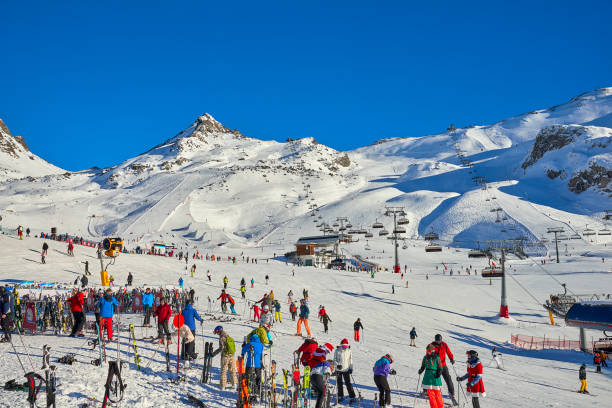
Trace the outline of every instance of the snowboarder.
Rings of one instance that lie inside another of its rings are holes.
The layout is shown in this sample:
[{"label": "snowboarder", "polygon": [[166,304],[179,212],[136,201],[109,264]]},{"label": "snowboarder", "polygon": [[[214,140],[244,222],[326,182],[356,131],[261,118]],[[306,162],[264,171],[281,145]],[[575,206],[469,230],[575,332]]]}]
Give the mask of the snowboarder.
[{"label": "snowboarder", "polygon": [[164,333],[169,344],[170,342],[171,336],[168,325],[169,320],[172,314],[171,307],[167,304],[166,300],[163,296],[160,301],[160,304],[157,308],[154,314],[157,318],[158,324],[158,335],[157,339],[161,342],[163,341]]},{"label": "snowboarder", "polygon": [[579,391],[577,392],[581,393],[588,394],[587,387],[586,365],[587,364],[582,364],[580,367],[579,372],[579,379],[581,383],[581,386]]},{"label": "snowboarder", "polygon": [[333,350],[333,346],[329,343],[327,343],[323,346],[317,348],[313,354],[312,363],[310,380],[311,388],[317,393],[317,398],[315,408],[322,408],[326,396],[325,394],[326,390],[325,377],[331,375],[332,372],[330,362],[326,360],[326,356]]},{"label": "snowboarder", "polygon": [[361,341],[360,340],[360,329],[363,330],[364,328],[360,320],[360,318],[358,318],[354,323],[354,340],[357,342]]},{"label": "snowboarder", "polygon": [[127,285],[125,286],[132,286],[133,278],[133,276],[131,272],[129,272],[127,278]]},{"label": "snowboarder", "polygon": [[388,353],[375,362],[373,369],[374,377],[374,381],[379,391],[379,395],[380,407],[391,406],[391,393],[389,384],[387,379],[388,375],[395,375],[396,371],[389,366],[394,362],[392,356]]},{"label": "snowboarder", "polygon": [[324,332],[327,333],[328,331],[328,326],[330,322],[333,322],[327,313],[325,313],[322,318],[322,322],[324,327]]},{"label": "snowboarder", "polygon": [[419,336],[417,335],[415,327],[413,327],[409,334],[410,338],[410,346],[416,347],[415,339]]},{"label": "snowboarder", "polygon": [[444,406],[443,400],[441,392],[442,384],[440,377],[442,373],[442,364],[440,359],[435,350],[433,343],[426,346],[426,354],[423,358],[421,367],[418,372],[420,376],[424,372],[422,383],[422,390],[427,393],[431,408],[443,408]]},{"label": "snowboarder", "polygon": [[466,352],[467,358],[467,373],[463,376],[458,376],[456,381],[468,380],[466,387],[467,387],[467,398],[472,397],[472,402],[473,408],[480,408],[479,398],[484,398],[486,395],[482,379],[483,367],[478,357],[478,353],[474,350],[470,350]]},{"label": "snowboarder", "polygon": [[343,384],[345,385],[350,399],[350,403],[353,403],[355,399],[355,393],[353,389],[350,377],[353,371],[352,353],[350,348],[348,339],[344,338],[336,349],[334,356],[334,362],[337,379],[338,402],[341,402],[345,399],[344,394]]},{"label": "snowboarder", "polygon": [[447,344],[448,343],[443,342],[441,334],[436,334],[434,340],[431,344],[435,349],[436,353],[439,357],[441,362],[442,371],[442,375],[444,379],[448,389],[452,402],[456,405],[454,385],[449,372],[446,362],[446,356],[448,355],[450,363],[454,365],[455,362],[454,357]]},{"label": "snowboarder", "polygon": [[144,310],[145,315],[143,325],[145,327],[151,327],[150,320],[152,310],[154,302],[154,297],[152,292],[150,288],[146,288],[145,292],[142,296],[142,302]]},{"label": "snowboarder", "polygon": [[73,320],[74,324],[71,332],[70,337],[74,337],[78,335],[79,337],[83,337],[83,334],[81,332],[85,322],[85,316],[83,312],[84,298],[84,294],[77,289],[73,289],[73,295],[68,300],[70,303],[70,309],[73,315]]},{"label": "snowboarder", "polygon": [[309,309],[304,299],[300,300],[299,317],[297,325],[297,335],[301,337],[301,327],[303,323],[305,327],[309,337],[310,335],[311,337],[311,333],[308,322],[309,313]]},{"label": "snowboarder", "polygon": [[235,344],[233,339],[224,331],[222,326],[217,326],[214,330],[214,334],[219,335],[219,345],[218,349],[214,351],[212,355],[213,357],[220,353],[221,353],[220,369],[220,386],[222,390],[227,387],[227,374],[229,369],[231,388],[235,387],[237,383],[236,365],[234,364],[235,360],[234,356],[235,354]]}]

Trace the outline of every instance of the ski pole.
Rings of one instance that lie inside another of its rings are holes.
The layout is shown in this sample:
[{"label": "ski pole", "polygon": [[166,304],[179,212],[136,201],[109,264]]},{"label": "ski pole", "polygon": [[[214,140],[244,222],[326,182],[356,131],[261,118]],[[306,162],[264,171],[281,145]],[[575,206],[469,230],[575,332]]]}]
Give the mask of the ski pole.
[{"label": "ski pole", "polygon": [[[467,404],[467,394],[466,396],[465,392],[461,386],[461,384],[458,380],[458,386],[463,394],[464,394],[465,400]],[[455,377],[458,377],[457,373],[455,369],[454,364],[451,364],[453,371],[455,375]]]},{"label": "ski pole", "polygon": [[397,393],[400,400],[400,407],[403,407],[403,403],[400,392],[396,375],[393,375],[396,386],[396,393]]},{"label": "ski pole", "polygon": [[34,365],[31,358],[28,348],[25,344],[23,340],[23,338],[18,329],[17,332],[17,333],[24,348],[28,357],[28,359],[32,367],[32,370],[35,371]]},{"label": "ski pole", "polygon": [[416,387],[414,401],[413,406],[416,407],[416,403],[419,392],[418,392],[421,381],[421,375],[423,374],[419,374],[418,380],[417,381],[417,385]]}]

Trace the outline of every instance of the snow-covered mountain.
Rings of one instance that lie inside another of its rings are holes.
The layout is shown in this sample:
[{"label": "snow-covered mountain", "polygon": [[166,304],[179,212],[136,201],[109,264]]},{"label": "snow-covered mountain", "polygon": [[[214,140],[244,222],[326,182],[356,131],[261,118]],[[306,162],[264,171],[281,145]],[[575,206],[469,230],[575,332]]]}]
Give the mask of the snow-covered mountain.
[{"label": "snow-covered mountain", "polygon": [[[611,209],[612,145],[612,88],[604,88],[575,97],[565,104],[516,116],[491,125],[452,129],[437,135],[385,139],[353,151],[339,152],[308,138],[279,143],[247,137],[220,124],[207,113],[184,130],[145,153],[110,168],[67,173],[35,157],[31,161],[20,148],[11,165],[16,175],[36,177],[5,179],[0,185],[0,203],[8,222],[46,230],[52,225],[77,234],[98,237],[114,233],[133,240],[165,239],[171,242],[190,242],[201,247],[222,244],[242,246],[277,245],[287,248],[299,235],[315,235],[321,222],[333,223],[337,217],[348,217],[355,226],[369,227],[376,219],[386,222],[382,214],[385,205],[404,205],[410,221],[405,236],[416,239],[433,229],[445,241],[472,247],[478,241],[523,237],[536,245],[549,226],[565,225],[569,234],[578,235],[588,226],[603,229],[602,211]],[[18,146],[14,138],[3,132],[1,142],[5,139]]]}]

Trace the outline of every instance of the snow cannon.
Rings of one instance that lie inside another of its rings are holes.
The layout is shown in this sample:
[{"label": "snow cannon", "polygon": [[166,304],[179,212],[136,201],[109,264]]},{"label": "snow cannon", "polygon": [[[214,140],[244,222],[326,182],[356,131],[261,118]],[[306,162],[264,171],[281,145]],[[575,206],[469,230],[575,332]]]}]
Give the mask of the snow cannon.
[{"label": "snow cannon", "polygon": [[113,258],[119,255],[123,249],[123,240],[120,238],[105,238],[102,244],[105,251],[105,255]]}]

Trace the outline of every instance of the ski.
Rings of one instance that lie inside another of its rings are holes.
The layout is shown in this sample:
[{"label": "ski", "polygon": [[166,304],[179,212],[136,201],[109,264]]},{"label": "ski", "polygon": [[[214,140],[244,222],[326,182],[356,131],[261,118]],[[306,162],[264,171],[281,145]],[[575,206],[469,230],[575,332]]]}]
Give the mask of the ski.
[{"label": "ski", "polygon": [[130,324],[129,326],[130,336],[131,339],[133,344],[134,360],[135,363],[138,371],[139,370],[140,372],[140,358],[138,352],[138,348],[136,342],[135,334],[134,329],[134,325]]},{"label": "ski", "polygon": [[249,392],[246,373],[245,372],[245,368],[244,359],[241,355],[236,362],[238,374],[238,390],[237,408],[251,408],[249,396]]},{"label": "ski", "polygon": [[165,348],[166,366],[166,371],[170,372],[171,371],[170,366],[170,360],[169,345],[167,339],[162,341],[164,341]]},{"label": "ski", "polygon": [[205,381],[207,384],[210,378],[210,374],[212,361],[213,348],[213,344],[212,342],[208,342],[208,352],[207,352],[205,357],[206,369],[206,376]]},{"label": "ski", "polygon": [[272,389],[271,390],[272,396],[271,400],[273,408],[274,407],[276,407],[276,378],[277,370],[276,361],[272,359],[271,369],[271,373],[272,381],[271,385]]},{"label": "ski", "polygon": [[303,383],[302,387],[303,389],[303,396],[304,402],[302,406],[307,407],[309,402],[310,396],[310,373],[311,369],[310,366],[305,366],[304,368]]}]

